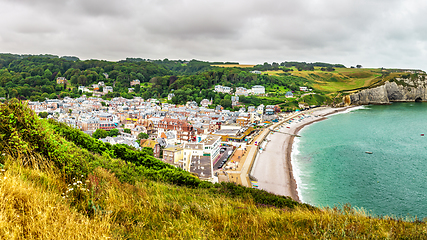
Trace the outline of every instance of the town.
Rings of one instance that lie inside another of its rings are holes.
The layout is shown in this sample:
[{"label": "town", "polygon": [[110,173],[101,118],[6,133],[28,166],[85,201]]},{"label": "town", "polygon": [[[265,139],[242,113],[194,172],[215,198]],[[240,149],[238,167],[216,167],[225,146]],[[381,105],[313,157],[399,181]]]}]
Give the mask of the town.
[{"label": "town", "polygon": [[[263,128],[283,118],[280,107],[276,105],[240,107],[239,111],[226,110],[218,104],[214,109],[209,108],[213,101],[205,98],[199,103],[191,100],[184,105],[177,105],[153,99],[144,99],[137,97],[130,99],[119,97],[106,100],[99,97],[113,91],[113,87],[105,86],[102,81],[89,87],[79,86],[79,91],[91,93],[89,97],[85,95],[75,99],[68,97],[61,99],[47,99],[42,102],[28,102],[28,107],[41,116],[52,118],[69,125],[110,144],[126,144],[137,149],[148,148],[153,148],[153,156],[165,162],[193,173],[201,179],[213,182],[224,181],[232,181],[242,184],[239,175],[245,160],[245,155],[250,149],[249,144],[257,144],[255,139]],[[265,95],[265,90],[263,86],[257,85],[249,89],[237,86],[235,94],[231,98],[233,107],[239,105],[239,95]],[[232,88],[224,86],[216,85],[214,91],[232,94]],[[57,77],[57,84],[64,84],[67,80],[63,77]],[[139,80],[132,80],[129,85],[134,86],[140,84]],[[310,91],[305,87],[301,87],[300,91]],[[167,100],[170,100],[174,95],[170,93]],[[288,93],[292,98],[292,91]]]}]

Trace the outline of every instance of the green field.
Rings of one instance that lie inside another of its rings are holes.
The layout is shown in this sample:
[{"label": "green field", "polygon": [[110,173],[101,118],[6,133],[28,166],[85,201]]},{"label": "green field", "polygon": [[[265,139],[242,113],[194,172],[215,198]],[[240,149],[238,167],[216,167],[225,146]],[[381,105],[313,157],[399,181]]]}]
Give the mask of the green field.
[{"label": "green field", "polygon": [[319,69],[312,71],[292,71],[291,75],[303,77],[309,80],[313,81],[313,88],[317,90],[331,93],[336,92],[343,91],[347,91],[359,88],[371,86],[373,84],[381,80],[382,72],[381,74],[381,69],[372,69],[340,68],[336,68],[336,70],[332,72],[326,72]]}]

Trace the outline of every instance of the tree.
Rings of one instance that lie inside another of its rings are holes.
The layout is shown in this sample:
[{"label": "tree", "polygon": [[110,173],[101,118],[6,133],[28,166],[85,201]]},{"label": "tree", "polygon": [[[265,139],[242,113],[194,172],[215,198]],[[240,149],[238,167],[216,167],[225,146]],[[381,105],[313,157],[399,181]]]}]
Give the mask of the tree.
[{"label": "tree", "polygon": [[356,65],[357,68],[362,68],[362,65]]},{"label": "tree", "polygon": [[123,132],[130,134],[131,134],[131,130],[126,128],[122,130],[124,131]]},{"label": "tree", "polygon": [[140,91],[140,84],[138,84],[134,86],[134,89],[135,93],[139,93]]},{"label": "tree", "polygon": [[102,129],[97,129],[92,135],[93,138],[97,139],[101,138],[105,138],[109,135],[107,131]]},{"label": "tree", "polygon": [[227,108],[231,108],[232,107],[232,103],[230,99],[223,99],[221,100],[220,101],[220,105],[227,109]]},{"label": "tree", "polygon": [[47,68],[44,72],[43,77],[44,78],[51,80],[52,74],[52,72],[48,69]]},{"label": "tree", "polygon": [[45,118],[49,115],[48,114],[47,112],[39,112],[38,116],[39,114],[39,117],[44,118]]},{"label": "tree", "polygon": [[112,137],[118,136],[119,132],[119,130],[115,128],[113,130],[112,128],[109,132],[109,136]]},{"label": "tree", "polygon": [[151,156],[154,156],[153,149],[154,148],[144,147],[142,150],[142,152],[144,152]]},{"label": "tree", "polygon": [[149,135],[146,133],[140,132],[142,133],[139,133],[137,137],[138,141],[142,140],[143,139],[148,139]]}]

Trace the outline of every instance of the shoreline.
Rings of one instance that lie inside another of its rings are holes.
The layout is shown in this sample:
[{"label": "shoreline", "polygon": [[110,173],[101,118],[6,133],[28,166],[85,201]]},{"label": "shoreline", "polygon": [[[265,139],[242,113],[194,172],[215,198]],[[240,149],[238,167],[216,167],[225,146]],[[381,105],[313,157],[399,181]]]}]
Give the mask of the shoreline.
[{"label": "shoreline", "polygon": [[[293,172],[292,159],[292,150],[295,136],[290,136],[287,146],[285,149],[286,157],[286,163],[288,166],[289,172],[289,176],[291,180],[290,184],[291,188],[291,197],[296,201],[301,202],[300,198],[298,193],[296,180]],[[325,113],[324,115],[319,115],[321,116],[320,118],[310,122],[304,123],[299,126],[294,130],[293,134],[297,134],[301,131],[300,130],[307,126],[317,122],[319,122],[327,119],[327,116],[332,115],[352,108],[355,106],[352,106],[348,107],[344,107],[337,109],[332,112]]]},{"label": "shoreline", "polygon": [[278,195],[289,196],[294,200],[300,202],[296,179],[293,172],[292,161],[292,151],[295,135],[304,127],[313,123],[327,119],[327,116],[341,112],[356,106],[351,106],[349,107],[334,108],[329,107],[321,109],[314,109],[306,112],[302,112],[298,115],[275,127],[276,131],[269,133],[266,138],[268,142],[262,152],[260,153],[255,162],[251,173],[257,180],[259,188]]}]

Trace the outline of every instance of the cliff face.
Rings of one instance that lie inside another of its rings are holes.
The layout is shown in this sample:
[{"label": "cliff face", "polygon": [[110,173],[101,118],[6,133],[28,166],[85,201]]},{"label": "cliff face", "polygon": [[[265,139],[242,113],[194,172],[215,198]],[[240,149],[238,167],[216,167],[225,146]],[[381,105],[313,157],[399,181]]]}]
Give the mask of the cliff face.
[{"label": "cliff face", "polygon": [[347,105],[354,105],[377,104],[389,104],[390,102],[407,101],[427,101],[427,83],[424,76],[420,76],[415,79],[396,78],[393,82],[385,82],[385,84],[371,89],[366,89],[361,91],[344,97],[344,103]]}]

